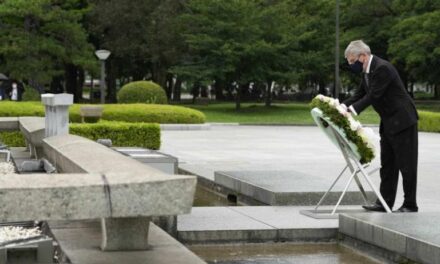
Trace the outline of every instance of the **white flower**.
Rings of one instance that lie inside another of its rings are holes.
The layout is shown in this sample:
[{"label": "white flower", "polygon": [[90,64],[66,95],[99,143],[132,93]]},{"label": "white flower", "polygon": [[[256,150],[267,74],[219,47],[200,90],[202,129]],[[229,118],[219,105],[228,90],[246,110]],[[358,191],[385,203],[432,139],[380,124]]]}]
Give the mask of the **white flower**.
[{"label": "white flower", "polygon": [[362,124],[361,126],[360,122],[357,121],[352,118],[350,120],[349,118],[350,128],[352,131],[356,131],[360,129],[362,129]]},{"label": "white flower", "polygon": [[321,101],[324,101],[324,96],[321,94],[320,94],[316,96],[317,99]]},{"label": "white flower", "polygon": [[341,115],[346,116],[348,112],[346,111],[342,105],[337,105],[336,108]]}]

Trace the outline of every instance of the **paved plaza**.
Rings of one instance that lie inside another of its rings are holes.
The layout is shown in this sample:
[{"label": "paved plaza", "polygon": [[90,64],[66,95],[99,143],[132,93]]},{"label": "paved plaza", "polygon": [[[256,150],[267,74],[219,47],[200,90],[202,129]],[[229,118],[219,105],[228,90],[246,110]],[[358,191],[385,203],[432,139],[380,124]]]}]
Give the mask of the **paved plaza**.
[{"label": "paved plaza", "polygon": [[[311,126],[232,126],[225,125],[217,126],[213,125],[209,130],[183,130],[178,131],[166,130],[162,131],[162,152],[176,156],[179,160],[179,167],[214,181],[214,171],[248,171],[257,170],[266,171],[270,170],[279,171],[294,170],[311,176],[320,177],[324,176],[334,179],[345,164],[341,153],[317,127]],[[440,211],[440,183],[439,179],[440,169],[440,134],[419,132],[419,159],[418,200],[420,212],[433,211]],[[403,193],[400,181],[395,207],[400,207],[403,200]],[[379,186],[379,175],[377,172],[372,178],[377,187]],[[372,167],[379,166],[380,156],[372,162]],[[379,128],[373,128],[377,132]]]}]

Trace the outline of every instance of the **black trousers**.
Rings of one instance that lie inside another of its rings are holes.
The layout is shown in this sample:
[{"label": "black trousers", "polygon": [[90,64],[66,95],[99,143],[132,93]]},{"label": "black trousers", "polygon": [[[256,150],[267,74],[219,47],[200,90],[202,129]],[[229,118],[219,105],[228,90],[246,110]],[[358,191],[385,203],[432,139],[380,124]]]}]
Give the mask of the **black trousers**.
[{"label": "black trousers", "polygon": [[401,172],[404,192],[404,201],[403,206],[413,208],[418,208],[416,200],[417,180],[418,148],[418,133],[417,124],[416,124],[394,135],[389,135],[381,128],[381,163],[380,178],[381,176],[380,192],[388,206],[392,208],[395,201],[399,176],[399,171]]}]

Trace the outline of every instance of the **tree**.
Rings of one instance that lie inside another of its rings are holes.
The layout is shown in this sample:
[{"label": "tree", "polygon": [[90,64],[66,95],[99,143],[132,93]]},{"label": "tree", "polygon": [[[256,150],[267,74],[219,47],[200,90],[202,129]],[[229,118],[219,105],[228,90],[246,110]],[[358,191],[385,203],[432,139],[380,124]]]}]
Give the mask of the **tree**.
[{"label": "tree", "polygon": [[392,29],[392,35],[389,42],[389,54],[393,56],[393,62],[403,64],[411,82],[423,82],[434,85],[435,97],[440,99],[440,48],[438,44],[440,43],[440,3],[437,1],[424,1],[422,6],[420,1],[406,1],[404,5],[399,5],[395,3],[402,15],[399,20]]},{"label": "tree", "polygon": [[186,30],[182,33],[189,48],[189,54],[178,67],[174,67],[174,72],[196,82],[211,82],[215,80],[217,86],[221,84],[234,84],[236,93],[236,109],[240,109],[241,98],[243,91],[248,88],[251,82],[256,83],[260,82],[269,83],[281,77],[284,73],[288,72],[289,58],[284,56],[289,54],[288,49],[290,42],[288,27],[290,19],[287,6],[290,1],[243,1],[227,0],[223,1],[217,0],[190,0],[187,6],[187,12],[181,16],[181,24],[186,24]]},{"label": "tree", "polygon": [[[34,85],[48,84],[56,77],[63,75],[66,65],[72,65],[76,67],[87,68],[94,67],[93,48],[87,41],[87,35],[81,23],[83,17],[87,10],[81,0],[60,1],[52,0],[37,0],[33,1],[19,0],[4,0],[0,6],[0,55],[1,59],[0,70],[9,73],[12,78],[25,80]],[[79,100],[80,95],[75,93],[75,100]]]}]

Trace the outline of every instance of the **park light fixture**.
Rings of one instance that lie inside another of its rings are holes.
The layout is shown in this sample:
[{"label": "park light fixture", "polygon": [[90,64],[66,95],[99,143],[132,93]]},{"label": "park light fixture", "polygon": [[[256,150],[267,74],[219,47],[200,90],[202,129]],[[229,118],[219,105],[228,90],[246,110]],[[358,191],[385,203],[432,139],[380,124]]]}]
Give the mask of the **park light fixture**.
[{"label": "park light fixture", "polygon": [[108,58],[110,56],[111,52],[107,50],[97,50],[95,53],[95,54],[101,62],[101,70],[100,89],[100,103],[103,104],[105,103],[105,94],[104,94],[106,82],[105,84],[105,62]]}]

